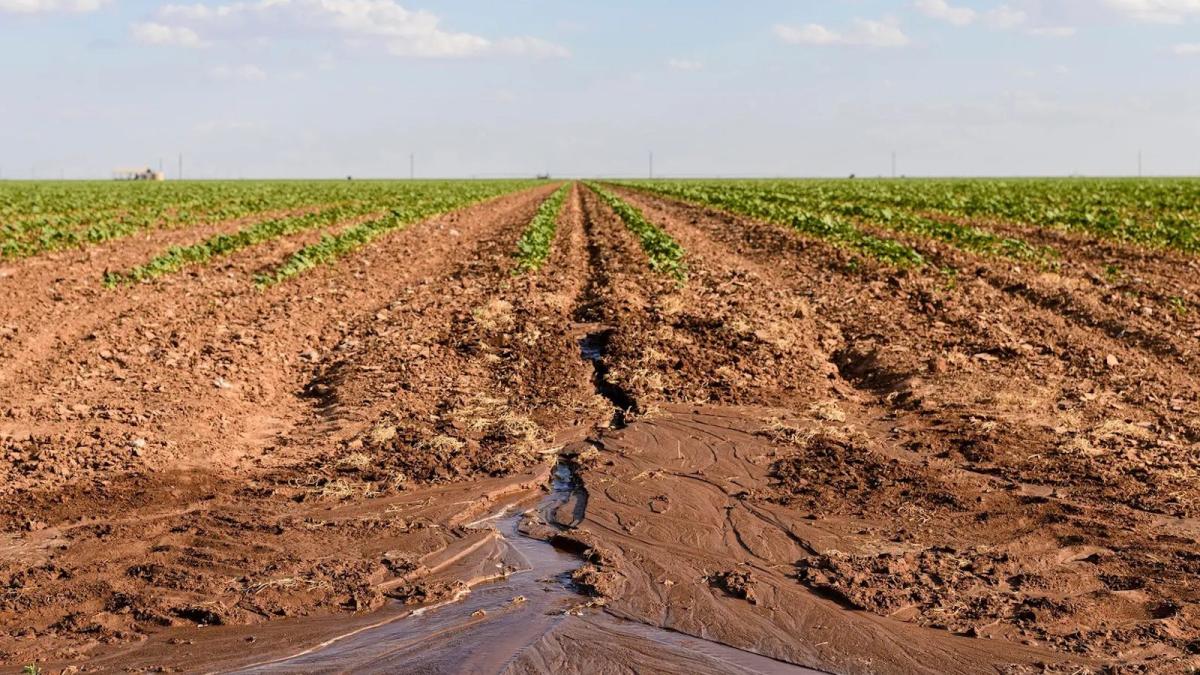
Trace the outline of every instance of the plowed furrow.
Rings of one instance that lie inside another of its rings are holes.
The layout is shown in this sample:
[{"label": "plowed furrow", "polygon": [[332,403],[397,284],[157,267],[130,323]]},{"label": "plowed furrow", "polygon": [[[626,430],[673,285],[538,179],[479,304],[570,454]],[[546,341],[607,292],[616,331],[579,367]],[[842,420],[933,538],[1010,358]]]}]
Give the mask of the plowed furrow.
[{"label": "plowed furrow", "polygon": [[[828,382],[832,407],[788,406],[796,417],[766,430],[777,442],[800,447],[796,456],[774,466],[790,502],[816,512],[815,526],[836,536],[799,566],[805,584],[858,608],[904,615],[908,620],[1018,641],[1030,636],[1064,650],[1114,658],[1132,639],[1140,656],[1165,648],[1180,659],[1188,645],[1174,636],[1144,637],[1160,612],[1190,582],[1185,519],[1164,519],[1154,512],[1193,514],[1186,477],[1195,474],[1195,452],[1174,431],[1188,428],[1183,415],[1153,402],[1195,385],[1189,372],[1145,358],[1140,347],[1009,294],[982,279],[945,288],[937,277],[891,276],[868,268],[850,274],[810,255],[817,249],[780,243],[767,226],[624,190],[622,194],[683,244],[696,270],[718,265],[747,271],[756,281],[745,293],[773,302],[783,288],[799,294],[812,313],[806,347],[836,368]],[[918,577],[947,566],[971,565],[920,597],[908,590]],[[1131,574],[1152,578],[1135,607],[1120,592],[1115,578]],[[1056,631],[1090,621],[1096,629],[1067,636]],[[1021,606],[1054,608],[1022,620]],[[1100,550],[1086,568],[1067,562]],[[1150,368],[1133,379],[1123,367]],[[1104,362],[1113,353],[1120,368]]]}]

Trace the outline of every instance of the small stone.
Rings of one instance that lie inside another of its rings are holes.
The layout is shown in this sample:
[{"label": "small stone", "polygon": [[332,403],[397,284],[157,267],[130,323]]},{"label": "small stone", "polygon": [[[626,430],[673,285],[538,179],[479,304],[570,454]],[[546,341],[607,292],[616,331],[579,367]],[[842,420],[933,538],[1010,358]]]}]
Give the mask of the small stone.
[{"label": "small stone", "polygon": [[221,389],[230,389],[233,385],[228,381],[222,377],[218,377],[213,380],[213,384],[216,388]]},{"label": "small stone", "polygon": [[1109,368],[1114,368],[1119,366],[1119,361],[1117,357],[1111,353],[1106,356],[1105,362]]}]

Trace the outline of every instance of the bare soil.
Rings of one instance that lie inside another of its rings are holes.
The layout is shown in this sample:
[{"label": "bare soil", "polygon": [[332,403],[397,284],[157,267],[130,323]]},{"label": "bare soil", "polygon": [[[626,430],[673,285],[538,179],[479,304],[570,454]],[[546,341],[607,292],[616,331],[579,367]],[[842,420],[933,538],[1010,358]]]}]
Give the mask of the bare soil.
[{"label": "bare soil", "polygon": [[553,185],[546,185],[411,226],[332,266],[258,293],[252,275],[284,257],[309,235],[277,241],[154,282],[106,291],[98,283],[104,268],[130,266],[201,231],[173,231],[7,264],[0,273],[0,664],[38,663],[96,671],[126,669],[229,670],[307,650],[334,636],[452,599],[507,572],[503,538],[471,523],[538,494],[559,457],[574,469],[581,498],[533,533],[581,556],[572,585],[595,600],[576,622],[550,623],[540,639],[514,646],[507,672],[619,672],[640,667],[727,673],[715,661],[597,622],[595,613],[704,638],[790,664],[834,672],[1187,672],[1200,666],[1200,513],[1195,296],[1186,261],[1050,232],[1042,236],[1065,254],[1055,267],[1035,270],[914,240],[936,267],[901,274],[787,230],[625,189],[613,189],[683,244],[690,270],[685,284],[652,274],[636,240],[601,200],[580,185],[572,189],[548,265],[540,273],[513,276],[515,241]]}]

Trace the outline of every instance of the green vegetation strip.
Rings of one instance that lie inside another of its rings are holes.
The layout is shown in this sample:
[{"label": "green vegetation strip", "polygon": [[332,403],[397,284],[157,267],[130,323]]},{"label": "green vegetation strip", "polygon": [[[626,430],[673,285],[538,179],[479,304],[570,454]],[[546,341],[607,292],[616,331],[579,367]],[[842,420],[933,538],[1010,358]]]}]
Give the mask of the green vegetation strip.
[{"label": "green vegetation strip", "polygon": [[151,279],[177,271],[189,265],[204,263],[213,258],[230,254],[236,251],[274,239],[314,228],[330,226],[348,217],[359,215],[356,209],[333,208],[302,216],[269,220],[255,224],[231,234],[215,235],[201,242],[187,246],[175,246],[146,263],[125,272],[106,272],[104,280],[106,285],[112,286],[121,283],[130,283]]},{"label": "green vegetation strip", "polygon": [[649,258],[651,268],[656,272],[666,274],[681,282],[685,280],[687,275],[687,268],[684,258],[684,250],[677,241],[660,228],[646,220],[640,211],[598,185],[587,181],[586,185],[597,194],[617,213],[628,229],[632,231],[639,239],[643,249]]},{"label": "green vegetation strip", "polygon": [[[866,219],[892,211],[892,223],[881,223],[895,230],[924,234],[979,253],[1017,258],[1056,258],[1059,252],[991,232],[989,221],[1076,232],[1151,248],[1168,248],[1200,254],[1200,181],[1193,178],[1117,179],[956,179],[842,180],[817,179],[749,180],[638,181],[636,185],[657,190],[656,184],[672,189],[681,185],[696,190],[740,190],[800,201],[810,208],[840,213],[864,208]],[[943,224],[947,218],[968,223]]]},{"label": "green vegetation strip", "polygon": [[760,193],[717,184],[651,181],[631,183],[630,185],[666,196],[704,205],[759,219],[786,225],[808,235],[825,240],[836,246],[849,249],[898,267],[922,266],[925,260],[916,250],[898,241],[874,235],[860,229],[849,220],[775,199]]},{"label": "green vegetation strip", "polygon": [[660,274],[665,274],[680,283],[688,279],[688,263],[684,263],[684,250],[676,240],[642,215],[642,211],[636,209],[612,193],[593,183],[584,183],[611,207],[642,244],[642,249],[650,259],[650,268]]},{"label": "green vegetation strip", "polygon": [[99,244],[149,229],[176,228],[227,221],[270,211],[293,210],[349,203],[359,198],[380,192],[381,186],[360,187],[356,184],[310,181],[229,181],[166,183],[96,182],[18,183],[0,186],[0,258],[21,258],[55,250]]},{"label": "green vegetation strip", "polygon": [[859,222],[904,234],[939,240],[960,249],[983,255],[1006,257],[1021,260],[1041,260],[1057,257],[1057,252],[1048,247],[1036,247],[1019,238],[1003,236],[987,230],[948,219],[942,220],[930,218],[891,206],[878,206],[862,201],[845,201],[824,196],[814,197],[777,188],[769,191],[755,189],[752,193],[757,197],[801,209],[812,210],[824,217],[842,217],[855,219]]},{"label": "green vegetation strip", "polygon": [[539,270],[544,264],[549,255],[556,231],[558,218],[570,188],[568,184],[562,186],[543,202],[523,233],[517,244],[517,263],[514,273],[518,274]]},{"label": "green vegetation strip", "polygon": [[301,274],[319,265],[332,263],[339,258],[367,244],[381,235],[439,214],[465,207],[472,204],[528,185],[511,181],[506,183],[458,184],[445,189],[435,191],[393,209],[388,216],[349,227],[334,235],[325,234],[319,242],[300,249],[273,271],[256,277],[256,285],[260,288],[266,288]]}]

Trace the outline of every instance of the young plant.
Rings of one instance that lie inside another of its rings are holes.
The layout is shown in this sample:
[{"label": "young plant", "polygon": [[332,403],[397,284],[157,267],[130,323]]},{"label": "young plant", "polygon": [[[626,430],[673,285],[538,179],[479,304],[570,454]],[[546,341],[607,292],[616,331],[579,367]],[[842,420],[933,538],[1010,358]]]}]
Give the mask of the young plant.
[{"label": "young plant", "polygon": [[556,232],[558,219],[570,187],[564,184],[543,202],[518,241],[516,254],[517,262],[514,275],[539,270],[544,264],[549,255],[552,243]]},{"label": "young plant", "polygon": [[598,195],[617,213],[628,229],[636,235],[649,259],[651,268],[656,272],[669,275],[679,282],[686,280],[687,270],[682,246],[673,238],[659,227],[647,221],[639,210],[598,185],[588,182],[586,185]]}]

